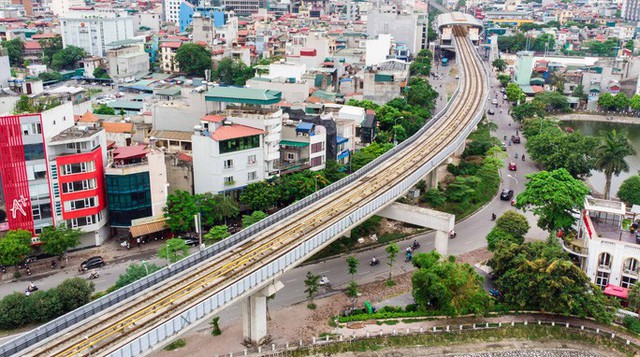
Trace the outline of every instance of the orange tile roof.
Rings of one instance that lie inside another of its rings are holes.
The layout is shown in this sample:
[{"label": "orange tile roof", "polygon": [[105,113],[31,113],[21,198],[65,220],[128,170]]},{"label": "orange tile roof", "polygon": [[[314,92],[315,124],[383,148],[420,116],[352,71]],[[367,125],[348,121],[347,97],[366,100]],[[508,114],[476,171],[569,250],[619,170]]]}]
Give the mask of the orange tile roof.
[{"label": "orange tile roof", "polygon": [[182,43],[180,42],[162,42],[159,47],[172,48],[176,49],[181,47]]},{"label": "orange tile roof", "polygon": [[213,132],[210,136],[213,140],[220,141],[251,136],[263,134],[266,133],[262,130],[243,125],[237,124],[231,125],[226,125],[219,128]]},{"label": "orange tile roof", "polygon": [[82,122],[89,122],[94,123],[99,121],[100,120],[98,116],[91,112],[87,110],[80,118],[79,121]]},{"label": "orange tile roof", "polygon": [[131,133],[133,129],[133,123],[111,122],[103,122],[102,125],[106,132],[111,133]]},{"label": "orange tile roof", "polygon": [[220,115],[207,115],[203,117],[202,116],[201,120],[210,122],[219,123],[223,121],[224,121],[225,117]]},{"label": "orange tile roof", "polygon": [[25,41],[24,44],[24,49],[27,50],[40,50],[42,49],[38,41]]}]

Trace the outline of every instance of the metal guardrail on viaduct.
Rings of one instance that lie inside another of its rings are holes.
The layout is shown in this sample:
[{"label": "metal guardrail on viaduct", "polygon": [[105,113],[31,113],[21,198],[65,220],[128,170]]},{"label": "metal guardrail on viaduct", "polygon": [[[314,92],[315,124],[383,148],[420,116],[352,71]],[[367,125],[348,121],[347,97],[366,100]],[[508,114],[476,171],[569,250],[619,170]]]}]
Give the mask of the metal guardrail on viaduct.
[{"label": "metal guardrail on viaduct", "polygon": [[[465,37],[458,37],[457,46],[468,58],[459,57],[465,66],[459,85],[446,107],[413,136],[353,174],[278,212],[240,232],[176,263],[22,335],[0,347],[0,356],[21,355],[55,355],[59,356],[86,355],[132,356],[148,353],[164,341],[181,333],[226,306],[261,289],[336,239],[339,235],[394,201],[459,148],[483,116],[488,88],[487,74],[476,51]],[[293,222],[283,225],[299,216],[306,217],[316,225],[296,226]],[[342,196],[345,204],[352,204],[346,207],[336,205]],[[430,139],[436,137],[443,140],[430,146]],[[403,165],[405,170],[396,172],[393,167]],[[325,210],[324,215],[312,216],[321,210]],[[102,328],[98,333],[88,328],[93,325],[96,330]],[[257,239],[266,234],[270,238]],[[72,345],[56,349],[66,343]],[[346,201],[351,193],[353,200]]]}]

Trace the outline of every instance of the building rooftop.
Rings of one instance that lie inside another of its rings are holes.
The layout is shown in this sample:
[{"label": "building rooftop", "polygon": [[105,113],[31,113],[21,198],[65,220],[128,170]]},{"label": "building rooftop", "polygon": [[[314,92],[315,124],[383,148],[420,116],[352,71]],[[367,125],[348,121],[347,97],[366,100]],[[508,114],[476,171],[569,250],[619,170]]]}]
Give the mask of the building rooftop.
[{"label": "building rooftop", "polygon": [[213,140],[220,141],[228,140],[237,138],[246,137],[263,134],[266,133],[262,130],[243,125],[237,124],[233,124],[231,125],[225,125],[215,130],[210,136]]},{"label": "building rooftop", "polygon": [[79,119],[78,121],[80,122],[89,123],[94,123],[100,121],[100,119],[98,116],[91,112],[87,110]]},{"label": "building rooftop", "polygon": [[146,145],[133,145],[131,146],[124,146],[116,148],[113,152],[113,156],[114,160],[121,160],[138,157],[144,157],[149,151]]},{"label": "building rooftop", "polygon": [[112,108],[117,109],[136,110],[140,110],[143,108],[144,104],[141,102],[126,101],[120,100],[115,100],[117,101],[109,102],[107,105]]},{"label": "building rooftop", "polygon": [[88,138],[102,130],[102,128],[97,127],[85,126],[81,125],[79,126],[74,126],[63,131],[59,134],[55,136],[50,140],[53,142],[62,142],[73,141],[77,139]]},{"label": "building rooftop", "polygon": [[200,119],[202,120],[200,121],[205,121],[210,122],[219,123],[225,120],[225,116],[208,114],[210,115],[206,115]]},{"label": "building rooftop", "polygon": [[192,132],[175,131],[169,130],[153,130],[149,132],[149,137],[154,137],[157,139],[165,139],[181,141],[191,141]]},{"label": "building rooftop", "polygon": [[106,132],[111,133],[131,133],[133,130],[133,123],[121,122],[112,122],[104,121],[103,123],[102,121],[102,126],[105,130]]},{"label": "building rooftop", "polygon": [[266,90],[251,88],[227,87],[213,87],[205,94],[206,101],[249,104],[258,105],[264,105],[275,104],[281,101],[281,92],[273,90]]}]

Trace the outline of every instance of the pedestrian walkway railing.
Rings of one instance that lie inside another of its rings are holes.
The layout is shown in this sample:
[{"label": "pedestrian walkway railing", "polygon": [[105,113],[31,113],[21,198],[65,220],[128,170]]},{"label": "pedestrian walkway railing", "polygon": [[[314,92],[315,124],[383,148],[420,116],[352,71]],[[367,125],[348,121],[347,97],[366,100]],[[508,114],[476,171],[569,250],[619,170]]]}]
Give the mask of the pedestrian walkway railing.
[{"label": "pedestrian walkway railing", "polygon": [[[454,93],[447,105],[423,126],[417,133],[363,167],[352,174],[275,213],[245,229],[190,256],[135,282],[115,291],[24,334],[0,346],[0,356],[9,356],[20,352],[28,347],[33,346],[58,333],[138,294],[151,287],[188,270],[212,258],[221,253],[241,244],[263,230],[307,207],[315,202],[340,190],[366,175],[380,165],[408,147],[417,140],[427,131],[431,128],[448,112],[460,93],[461,83],[466,79],[462,75]],[[458,138],[452,142],[441,153],[431,160],[431,164],[440,162],[446,158],[448,151],[452,151],[459,147],[482,116],[484,109],[472,121],[469,127],[462,129]],[[484,82],[485,86],[488,94],[488,82]],[[476,51],[472,52],[480,59]]]},{"label": "pedestrian walkway railing", "polygon": [[252,356],[286,356],[295,351],[306,351],[313,355],[314,351],[319,352],[322,348],[335,343],[352,343],[374,338],[385,338],[418,336],[428,334],[458,334],[477,331],[503,329],[526,326],[536,326],[555,327],[578,333],[585,333],[610,339],[621,345],[627,346],[640,352],[640,344],[638,340],[621,334],[616,331],[598,326],[588,321],[584,323],[569,322],[560,320],[530,320],[503,322],[485,322],[462,324],[441,324],[427,328],[414,326],[403,328],[397,328],[389,326],[382,326],[376,331],[361,331],[355,330],[350,334],[343,334],[337,333],[325,334],[321,337],[315,337],[310,340],[299,340],[286,343],[270,344],[263,346],[247,348],[241,351],[236,351],[221,355],[215,357]]}]

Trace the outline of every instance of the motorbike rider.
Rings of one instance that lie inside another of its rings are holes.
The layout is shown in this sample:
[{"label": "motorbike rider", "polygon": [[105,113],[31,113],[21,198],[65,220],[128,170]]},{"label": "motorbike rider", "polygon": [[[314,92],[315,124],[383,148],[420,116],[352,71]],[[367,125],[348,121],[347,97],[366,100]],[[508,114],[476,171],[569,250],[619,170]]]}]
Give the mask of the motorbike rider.
[{"label": "motorbike rider", "polygon": [[377,261],[376,257],[373,257],[371,261],[371,265],[375,265],[378,264],[378,259]]},{"label": "motorbike rider", "polygon": [[454,238],[456,236],[456,232],[453,230],[452,229],[449,233],[449,237],[452,238]]},{"label": "motorbike rider", "polygon": [[492,213],[492,221],[495,221],[497,217],[495,213]]},{"label": "motorbike rider", "polygon": [[414,240],[413,243],[413,249],[415,249],[419,247],[421,245],[416,241],[418,240]]}]

